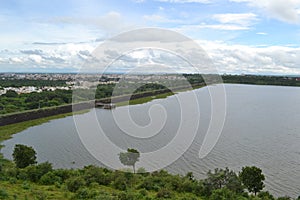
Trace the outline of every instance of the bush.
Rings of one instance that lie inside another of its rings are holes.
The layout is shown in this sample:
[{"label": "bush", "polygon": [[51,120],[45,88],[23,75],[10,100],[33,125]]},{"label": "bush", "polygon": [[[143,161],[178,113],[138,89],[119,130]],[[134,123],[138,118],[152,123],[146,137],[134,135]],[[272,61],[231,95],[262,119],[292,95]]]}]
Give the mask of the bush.
[{"label": "bush", "polygon": [[40,180],[40,183],[46,185],[52,185],[56,183],[62,183],[62,178],[56,175],[56,174],[51,171],[52,172],[49,172],[43,175]]},{"label": "bush", "polygon": [[166,189],[162,189],[160,190],[159,190],[156,196],[158,198],[172,198],[172,196],[173,196],[171,191]]},{"label": "bush", "polygon": [[73,199],[81,199],[79,200],[88,199],[95,199],[95,198],[98,194],[98,192],[94,189],[84,188],[82,188],[78,190],[74,196]]},{"label": "bush", "polygon": [[44,163],[42,163],[35,166],[29,166],[25,168],[28,177],[30,181],[37,182],[41,179],[41,177],[51,171],[52,171],[52,165],[50,163],[46,162]]},{"label": "bush", "polygon": [[262,200],[275,200],[275,198],[268,192],[263,191],[265,192],[260,192],[258,195],[258,197]]},{"label": "bush", "polygon": [[75,192],[80,189],[80,188],[85,186],[86,184],[83,178],[79,177],[71,177],[73,178],[69,178],[66,182],[67,189],[72,192]]},{"label": "bush", "polygon": [[235,193],[230,190],[226,188],[221,188],[223,189],[218,189],[213,191],[212,194],[209,199],[212,200],[234,200],[238,198],[236,196]]},{"label": "bush", "polygon": [[47,194],[43,191],[34,191],[32,192],[35,197],[36,200],[46,200],[47,198]]},{"label": "bush", "polygon": [[125,191],[127,192],[122,192],[118,194],[118,199],[121,200],[140,200],[144,197],[142,195],[138,193],[134,193],[133,191]]},{"label": "bush", "polygon": [[31,187],[29,183],[25,181],[24,183],[23,181],[22,188],[25,190],[29,190]]},{"label": "bush", "polygon": [[5,191],[7,190],[1,189],[0,190],[0,199],[8,199],[9,196],[7,192]]},{"label": "bush", "polygon": [[125,177],[124,176],[120,176],[118,177],[114,180],[112,184],[114,188],[120,190],[124,190],[122,191],[126,190],[127,186],[127,181]]},{"label": "bush", "polygon": [[69,178],[73,175],[75,174],[75,172],[70,170],[64,169],[57,169],[53,171],[53,174],[56,176],[61,178],[62,182],[63,182]]},{"label": "bush", "polygon": [[97,167],[93,166],[88,166],[84,168],[84,178],[87,184],[88,185],[94,182],[98,183],[100,185],[108,185],[110,184],[112,180],[110,171],[105,170],[102,168]]}]

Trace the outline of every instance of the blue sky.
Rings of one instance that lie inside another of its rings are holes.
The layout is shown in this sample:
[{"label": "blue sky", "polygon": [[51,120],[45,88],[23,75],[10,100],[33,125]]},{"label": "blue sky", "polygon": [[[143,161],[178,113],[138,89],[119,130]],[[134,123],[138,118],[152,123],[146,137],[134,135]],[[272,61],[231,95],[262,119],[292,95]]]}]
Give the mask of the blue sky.
[{"label": "blue sky", "polygon": [[48,1],[26,0],[0,0],[0,72],[58,72],[77,71],[80,67],[80,63],[84,58],[83,52],[92,52],[104,40],[119,33],[143,27],[158,27],[173,30],[185,35],[196,41],[207,53],[215,63],[221,73],[283,74],[300,74],[300,0],[294,0],[112,0],[108,1],[100,0],[89,0],[85,1],[73,0],[60,1],[56,0]]}]

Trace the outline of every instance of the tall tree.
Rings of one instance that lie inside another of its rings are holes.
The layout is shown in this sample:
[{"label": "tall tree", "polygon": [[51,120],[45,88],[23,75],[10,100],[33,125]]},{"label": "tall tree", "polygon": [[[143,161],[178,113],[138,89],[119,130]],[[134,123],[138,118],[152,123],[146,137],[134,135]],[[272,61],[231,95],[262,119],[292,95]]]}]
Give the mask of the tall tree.
[{"label": "tall tree", "polygon": [[140,154],[138,150],[134,149],[127,148],[127,152],[122,152],[119,154],[119,158],[122,164],[127,166],[131,166],[133,167],[133,171],[135,174],[135,166],[136,162],[140,161],[139,160]]},{"label": "tall tree", "polygon": [[207,193],[206,195],[210,195],[213,190],[221,189],[226,187],[228,189],[237,193],[241,193],[243,190],[243,188],[240,180],[236,173],[228,168],[222,169],[217,168],[213,171],[215,172],[209,171],[207,174],[207,179],[204,180],[204,183],[205,189]]},{"label": "tall tree", "polygon": [[245,167],[243,167],[241,172],[240,172],[239,176],[243,184],[248,190],[249,192],[253,192],[255,195],[264,188],[264,184],[263,181],[265,180],[265,176],[262,174],[262,170],[261,169],[254,166],[251,167],[247,166]]},{"label": "tall tree", "polygon": [[31,147],[24,145],[20,144],[16,144],[14,148],[14,151],[12,155],[13,155],[13,159],[15,163],[18,168],[24,168],[28,166],[36,163],[36,154],[35,150]]}]

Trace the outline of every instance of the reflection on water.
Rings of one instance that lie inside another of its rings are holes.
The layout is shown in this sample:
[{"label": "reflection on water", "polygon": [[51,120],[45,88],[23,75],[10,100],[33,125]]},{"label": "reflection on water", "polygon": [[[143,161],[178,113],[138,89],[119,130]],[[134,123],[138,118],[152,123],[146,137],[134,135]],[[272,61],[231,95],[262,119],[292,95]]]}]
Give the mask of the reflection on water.
[{"label": "reflection on water", "polygon": [[[191,171],[197,176],[202,178],[209,169],[228,167],[237,171],[246,165],[255,165],[263,169],[266,176],[267,189],[276,195],[283,195],[298,196],[300,192],[300,127],[299,123],[300,117],[300,88],[292,87],[235,85],[226,85],[227,103],[227,114],[224,128],[221,137],[212,152],[205,159],[199,159],[198,154],[209,123],[211,106],[208,92],[206,88],[195,90],[199,102],[200,116],[200,121],[198,133],[190,148],[176,161],[165,169],[175,173],[185,173]],[[80,140],[72,117],[61,118],[26,130],[16,135],[11,139],[2,143],[6,146],[2,150],[4,156],[10,158],[14,144],[21,143],[34,146],[38,153],[38,160],[42,162],[47,160],[53,163],[56,168],[63,168],[82,167],[89,164],[103,165],[85,149]],[[95,110],[99,123],[109,140],[121,148],[133,147],[142,152],[151,152],[163,147],[171,141],[175,136],[181,120],[192,120],[190,119],[181,119],[181,108],[176,96],[172,96],[165,99],[158,99],[146,104],[130,106],[130,115],[136,124],[143,127],[151,123],[151,118],[160,119],[163,115],[167,116],[161,129],[149,138],[136,138],[125,133],[114,121],[113,111],[122,116],[122,107],[114,111],[99,109]],[[164,114],[157,112],[149,113],[149,108],[156,104],[164,107]],[[146,129],[142,129],[140,134],[146,136],[150,134]],[[137,167],[148,167],[142,165],[151,164],[146,162],[140,162]],[[199,117],[196,112],[191,112],[189,117]],[[86,119],[92,112],[78,116]],[[93,124],[86,124],[90,128],[87,133],[93,129]],[[117,155],[111,155],[111,159],[118,159]],[[184,92],[179,95],[189,95],[190,92]],[[157,164],[162,159],[158,155]],[[179,150],[182,143],[178,143]],[[106,153],[111,152],[108,148]]]}]

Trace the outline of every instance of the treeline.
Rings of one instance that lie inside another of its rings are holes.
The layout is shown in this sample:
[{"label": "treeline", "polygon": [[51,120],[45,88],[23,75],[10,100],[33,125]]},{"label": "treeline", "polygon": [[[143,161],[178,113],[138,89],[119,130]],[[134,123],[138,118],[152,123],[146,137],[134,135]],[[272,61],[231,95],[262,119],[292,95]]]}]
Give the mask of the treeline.
[{"label": "treeline", "polygon": [[248,75],[222,75],[223,82],[226,83],[230,83],[247,84],[266,85],[271,85],[290,86],[300,86],[300,78],[295,77],[277,76],[268,76]]},{"label": "treeline", "polygon": [[150,173],[146,172],[143,168],[139,168],[135,174],[126,171],[112,170],[107,169],[90,165],[80,169],[53,169],[51,164],[47,162],[38,164],[35,161],[35,153],[33,149],[24,145],[17,145],[13,155],[15,163],[13,163],[4,159],[0,159],[0,199],[61,199],[82,200],[86,199],[101,200],[157,200],[161,199],[184,200],[292,200],[288,196],[276,198],[266,191],[262,191],[264,176],[259,168],[255,167],[244,167],[241,172],[237,173],[228,169],[217,169],[213,171],[209,171],[206,178],[202,180],[196,179],[191,172],[184,175],[173,175],[163,170]]},{"label": "treeline", "polygon": [[[273,76],[253,75],[222,75],[218,78],[222,78],[223,83],[229,83],[244,84],[265,85],[272,85],[291,86],[300,86],[300,77],[282,76]],[[200,83],[204,83],[204,80],[201,74],[184,74],[183,76],[192,84]],[[215,75],[211,74],[213,75],[205,75],[206,80],[210,81],[208,82],[214,82],[211,80],[217,80]]]},{"label": "treeline", "polygon": [[[96,89],[77,89],[73,91],[71,90],[62,90],[58,89],[54,91],[49,91],[35,92],[24,94],[19,94],[14,91],[10,90],[5,94],[0,96],[0,114],[4,114],[29,110],[57,106],[72,103],[74,96],[74,101],[79,102],[97,99],[107,98],[112,96],[112,95],[116,96],[128,94],[132,94],[132,89],[129,87],[122,87],[113,94],[116,84],[105,84],[103,85],[98,85]],[[133,91],[133,94],[150,91],[157,90],[165,89],[167,87],[157,84],[146,84],[141,87]]]},{"label": "treeline", "polygon": [[[0,96],[0,114],[4,114],[9,113],[48,107],[57,106],[65,104],[72,103],[73,101],[78,102],[96,99],[108,98],[113,95],[115,96],[140,93],[149,91],[169,89],[187,84],[182,80],[165,80],[160,83],[147,83],[141,84],[140,87],[136,88],[136,83],[132,82],[122,82],[118,84],[99,84],[96,88],[86,89],[77,89],[73,91],[67,90],[43,91],[39,93],[35,92],[27,94],[18,94],[13,91],[9,91],[5,94]],[[240,75],[222,75],[223,82],[226,83],[249,84],[266,85],[300,86],[300,79],[295,77],[273,76]],[[21,86],[28,85],[40,87],[46,85],[61,86],[65,84],[65,81],[25,80],[0,80],[0,84],[2,87],[6,85],[13,86]],[[190,84],[194,86],[205,85],[204,79],[201,74],[185,74],[183,75]],[[211,84],[218,80],[216,75],[206,75],[206,80],[207,78]]]},{"label": "treeline", "polygon": [[24,94],[18,94],[14,91],[10,90],[5,94],[0,96],[0,114],[3,114],[23,111],[47,107],[51,107],[70,103],[72,102],[72,91],[70,90],[62,90],[48,91],[44,91],[39,93],[35,92]]}]

